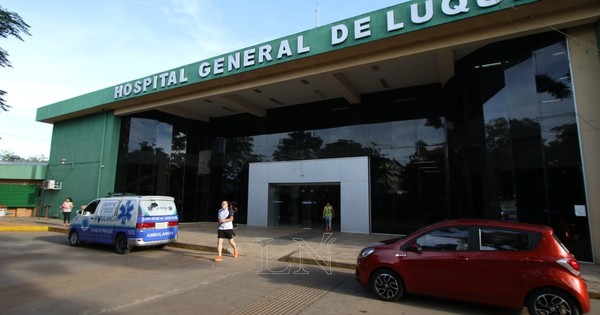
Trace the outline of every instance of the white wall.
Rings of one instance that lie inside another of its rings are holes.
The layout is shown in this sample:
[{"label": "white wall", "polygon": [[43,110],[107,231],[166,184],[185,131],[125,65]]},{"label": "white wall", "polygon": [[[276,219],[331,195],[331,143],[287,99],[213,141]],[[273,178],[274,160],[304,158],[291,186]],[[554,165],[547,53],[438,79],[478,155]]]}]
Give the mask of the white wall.
[{"label": "white wall", "polygon": [[369,162],[368,157],[353,157],[351,158],[339,158],[315,160],[276,162],[250,163],[248,193],[248,216],[247,225],[268,227],[269,195],[269,184],[301,184],[324,183],[340,183],[340,203],[341,232],[360,233],[370,234],[370,202],[369,179]]}]

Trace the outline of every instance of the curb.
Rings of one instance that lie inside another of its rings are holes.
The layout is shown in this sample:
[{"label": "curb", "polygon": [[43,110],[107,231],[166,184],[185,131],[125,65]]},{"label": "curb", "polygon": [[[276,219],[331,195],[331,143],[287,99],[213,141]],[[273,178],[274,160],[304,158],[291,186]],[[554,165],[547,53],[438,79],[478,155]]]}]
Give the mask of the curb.
[{"label": "curb", "polygon": [[49,231],[51,227],[45,226],[0,226],[0,232],[38,232]]},{"label": "curb", "polygon": [[[217,249],[216,247],[208,246],[193,244],[185,243],[174,242],[172,243],[168,243],[167,246],[171,247],[201,251],[211,252],[213,253],[217,253]],[[223,252],[230,252],[225,248],[223,248]]]},{"label": "curb", "polygon": [[331,261],[328,263],[322,260],[303,258],[293,257],[293,253],[282,257],[277,261],[299,264],[303,264],[316,265],[322,267],[337,268],[355,270],[356,266],[355,264],[341,262]]},{"label": "curb", "polygon": [[61,233],[66,234],[67,230],[64,228],[48,227],[48,231],[53,232]]}]

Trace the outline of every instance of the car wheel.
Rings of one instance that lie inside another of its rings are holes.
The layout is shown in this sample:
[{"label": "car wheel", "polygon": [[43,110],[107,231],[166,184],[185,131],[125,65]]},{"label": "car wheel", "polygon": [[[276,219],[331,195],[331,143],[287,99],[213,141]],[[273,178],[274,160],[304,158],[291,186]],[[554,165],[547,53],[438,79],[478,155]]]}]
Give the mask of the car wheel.
[{"label": "car wheel", "polygon": [[376,294],[379,299],[386,301],[394,301],[399,299],[403,296],[404,292],[404,285],[402,280],[399,275],[395,272],[389,269],[382,269],[375,272],[372,276],[370,282],[370,287],[372,291]]},{"label": "car wheel", "polygon": [[78,235],[77,231],[74,230],[70,232],[68,239],[71,246],[76,246],[80,244],[79,236]]},{"label": "car wheel", "polygon": [[578,306],[569,295],[561,291],[554,289],[549,288],[545,289],[540,289],[533,292],[529,297],[527,301],[527,307],[529,314],[541,315],[542,314],[562,314],[579,315],[580,313]]},{"label": "car wheel", "polygon": [[127,254],[131,249],[128,243],[128,241],[127,237],[123,234],[119,234],[116,239],[115,242],[115,249],[117,253],[122,254]]}]

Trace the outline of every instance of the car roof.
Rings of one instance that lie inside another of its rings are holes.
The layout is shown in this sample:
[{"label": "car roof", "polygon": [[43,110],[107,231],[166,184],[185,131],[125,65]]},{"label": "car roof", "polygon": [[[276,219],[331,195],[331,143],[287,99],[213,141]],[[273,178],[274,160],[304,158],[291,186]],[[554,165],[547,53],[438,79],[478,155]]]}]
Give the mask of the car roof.
[{"label": "car roof", "polygon": [[113,195],[111,196],[101,197],[94,200],[113,200],[130,199],[151,200],[174,200],[174,197],[169,196],[155,195]]},{"label": "car roof", "polygon": [[466,218],[462,219],[449,219],[442,221],[437,222],[431,225],[433,227],[445,226],[456,225],[473,225],[491,227],[499,227],[506,228],[523,229],[535,231],[542,232],[552,231],[552,228],[548,226],[538,224],[526,223],[511,221],[503,221],[497,220],[481,219]]}]

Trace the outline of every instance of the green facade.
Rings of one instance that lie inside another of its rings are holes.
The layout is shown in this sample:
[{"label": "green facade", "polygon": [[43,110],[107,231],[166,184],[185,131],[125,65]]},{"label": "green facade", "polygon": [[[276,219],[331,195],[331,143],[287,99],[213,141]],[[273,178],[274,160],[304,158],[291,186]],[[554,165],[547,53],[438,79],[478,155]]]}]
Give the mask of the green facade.
[{"label": "green facade", "polygon": [[50,205],[49,215],[54,216],[59,216],[59,206],[66,197],[72,197],[77,209],[82,205],[86,204],[93,199],[113,191],[115,179],[120,127],[120,119],[111,112],[104,112],[61,122],[54,123],[50,157],[47,173],[47,179],[61,183],[61,190],[43,190],[42,205]]}]

